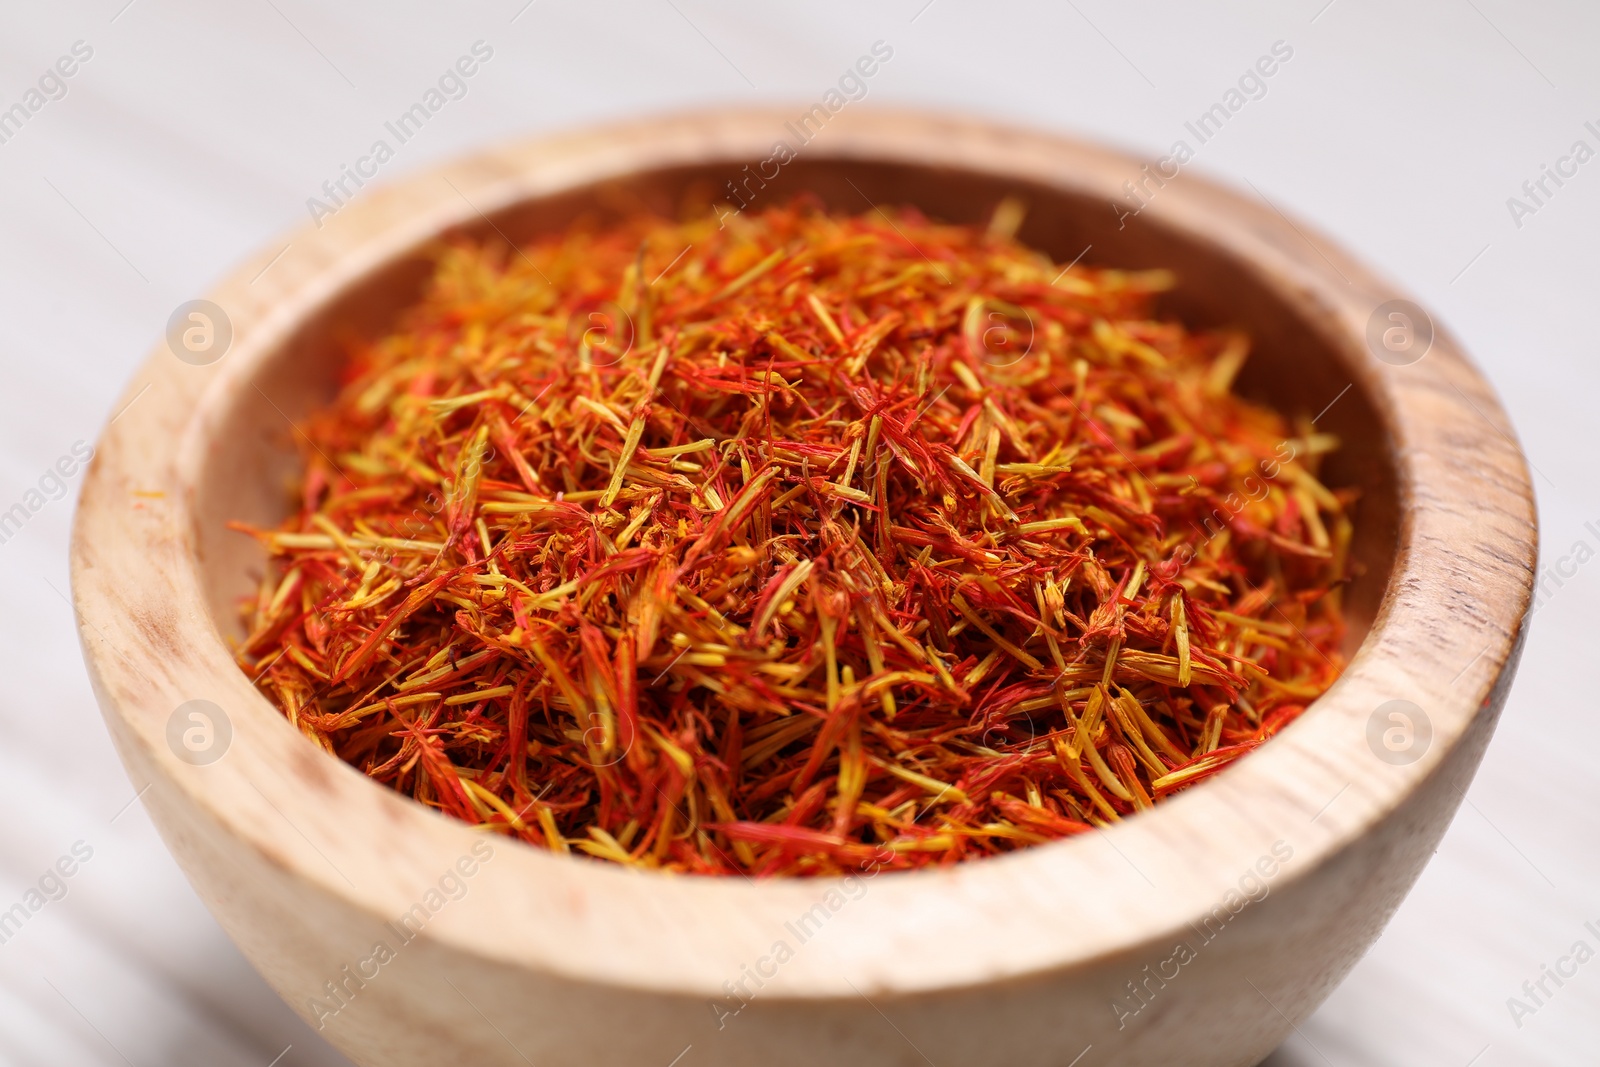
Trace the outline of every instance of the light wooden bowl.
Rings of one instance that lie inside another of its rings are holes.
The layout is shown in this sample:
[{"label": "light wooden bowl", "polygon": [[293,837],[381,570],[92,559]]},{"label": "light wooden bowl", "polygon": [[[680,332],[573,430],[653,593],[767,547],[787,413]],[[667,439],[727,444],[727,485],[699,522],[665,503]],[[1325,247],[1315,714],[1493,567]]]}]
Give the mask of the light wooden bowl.
[{"label": "light wooden bowl", "polygon": [[373,191],[247,263],[209,296],[232,324],[229,347],[186,317],[146,364],[100,443],[78,515],[71,562],[82,640],[103,711],[130,775],[172,850],[219,921],[283,997],[360,1065],[650,1066],[744,1064],[1248,1065],[1261,1060],[1329,993],[1377,936],[1434,849],[1487,745],[1521,647],[1531,592],[1536,528],[1527,468],[1495,397],[1452,340],[1413,308],[1411,345],[1385,305],[1399,294],[1344,253],[1262,201],[1185,174],[1158,188],[1142,213],[1123,217],[1140,162],[1101,149],[970,121],[849,108],[764,187],[750,183],[757,205],[808,188],[842,211],[909,202],[952,221],[981,221],[1006,193],[1031,205],[1021,237],[1061,260],[1175,268],[1183,282],[1165,309],[1193,323],[1244,325],[1258,342],[1242,385],[1344,438],[1329,479],[1361,487],[1351,665],[1333,689],[1282,735],[1217,778],[1111,830],[951,869],[846,880],[764,882],[644,875],[483,835],[380,787],[300,737],[233,664],[226,638],[261,560],[253,540],[225,531],[225,520],[276,521],[296,464],[290,422],[330,395],[341,338],[381,329],[414,293],[427,268],[418,249],[448,229],[520,240],[583,212],[675,205],[765,172],[788,113],[748,110],[664,119],[501,149]]}]

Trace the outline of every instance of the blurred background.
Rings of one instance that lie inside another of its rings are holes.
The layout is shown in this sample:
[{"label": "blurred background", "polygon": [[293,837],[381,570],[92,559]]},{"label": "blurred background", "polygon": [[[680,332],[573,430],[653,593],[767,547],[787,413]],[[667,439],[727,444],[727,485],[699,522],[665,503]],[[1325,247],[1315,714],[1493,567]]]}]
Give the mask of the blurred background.
[{"label": "blurred background", "polygon": [[1580,941],[1600,950],[1600,777],[1595,764],[1593,661],[1600,586],[1600,486],[1593,457],[1600,372],[1593,312],[1600,276],[1600,67],[1600,8],[1582,2],[1301,0],[1196,4],[1091,0],[978,4],[959,0],[737,4],[731,0],[360,2],[324,5],[304,0],[64,0],[6,6],[0,24],[0,512],[24,502],[29,521],[0,535],[0,909],[20,899],[53,868],[73,875],[44,881],[51,899],[16,930],[0,927],[0,1060],[7,1064],[253,1067],[343,1064],[248,968],[172,863],[110,746],[80,660],[67,593],[68,534],[81,459],[178,304],[200,295],[242,259],[310,221],[307,204],[477,41],[493,51],[465,88],[382,168],[384,182],[492,142],[693,106],[770,101],[810,106],[876,41],[892,48],[860,104],[948,109],[1100,140],[1157,159],[1264,54],[1293,54],[1185,168],[1242,188],[1330,235],[1417,297],[1462,340],[1500,391],[1534,467],[1541,512],[1543,593],[1521,671],[1485,763],[1432,863],[1373,951],[1267,1063],[1272,1067],[1487,1067],[1600,1063],[1600,962],[1587,962],[1527,1012],[1509,1005]]}]

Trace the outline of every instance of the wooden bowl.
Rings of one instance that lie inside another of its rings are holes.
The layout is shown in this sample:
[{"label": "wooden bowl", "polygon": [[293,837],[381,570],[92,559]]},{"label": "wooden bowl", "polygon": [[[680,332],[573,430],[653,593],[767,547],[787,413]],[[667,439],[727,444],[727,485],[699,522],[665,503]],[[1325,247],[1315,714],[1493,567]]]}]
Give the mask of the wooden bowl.
[{"label": "wooden bowl", "polygon": [[[1378,935],[1437,844],[1488,741],[1520,651],[1531,594],[1536,529],[1527,468],[1495,397],[1452,339],[1381,279],[1268,203],[1185,174],[1158,185],[1136,160],[1081,144],[971,121],[850,108],[803,148],[776,110],[664,118],[500,149],[367,193],[244,265],[197,308],[182,308],[105,432],[85,486],[73,542],[73,582],[86,658],[114,740],[157,825],[210,909],[276,991],[360,1065],[655,1065],[766,1064],[1247,1065],[1265,1057],[1335,986]],[[1007,193],[1030,204],[1022,238],[1061,260],[1176,269],[1182,282],[1165,309],[1195,325],[1240,324],[1258,343],[1241,386],[1343,438],[1328,479],[1362,489],[1355,554],[1365,569],[1349,590],[1352,662],[1340,681],[1291,728],[1219,777],[1113,829],[949,869],[851,879],[762,881],[642,874],[481,834],[381,787],[303,739],[234,666],[227,639],[262,561],[254,540],[224,530],[227,519],[271,523],[283,515],[296,462],[290,422],[330,396],[342,340],[384,328],[428,272],[420,250],[446,230],[522,240],[582,213],[675,207],[725,193],[731,181],[755,207],[804,188],[846,212],[906,202],[953,221],[981,221]],[[787,137],[799,158],[779,164],[774,142]],[[1125,191],[1141,181],[1143,209]]]}]

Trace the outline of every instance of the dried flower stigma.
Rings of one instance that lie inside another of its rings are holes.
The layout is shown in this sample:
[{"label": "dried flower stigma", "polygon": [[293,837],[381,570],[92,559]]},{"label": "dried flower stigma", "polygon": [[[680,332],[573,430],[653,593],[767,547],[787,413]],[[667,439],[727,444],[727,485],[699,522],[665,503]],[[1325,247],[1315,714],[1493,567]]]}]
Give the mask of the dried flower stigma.
[{"label": "dried flower stigma", "polygon": [[1011,218],[989,228],[934,224],[913,211],[839,218],[803,200],[731,222],[630,217],[606,228],[578,224],[520,250],[459,242],[441,249],[431,286],[386,336],[354,347],[340,397],[310,421],[297,511],[279,530],[254,530],[276,563],[247,609],[240,661],[299,731],[384,784],[457,818],[535,845],[640,867],[713,874],[806,875],[945,864],[1072,835],[1135,813],[1215,773],[1289,723],[1337,677],[1353,493],[1323,487],[1317,465],[1334,443],[1230,392],[1248,341],[1151,319],[1152,296],[1173,284],[1166,272],[1061,267],[1015,241]]}]

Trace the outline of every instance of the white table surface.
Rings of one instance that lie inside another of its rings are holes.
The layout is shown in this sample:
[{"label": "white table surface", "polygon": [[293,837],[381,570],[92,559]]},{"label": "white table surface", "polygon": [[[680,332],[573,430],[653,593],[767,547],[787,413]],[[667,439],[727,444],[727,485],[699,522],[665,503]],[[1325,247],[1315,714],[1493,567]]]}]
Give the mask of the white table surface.
[{"label": "white table surface", "polygon": [[[1594,295],[1600,288],[1600,159],[1589,162],[1530,215],[1514,220],[1506,201],[1581,138],[1598,150],[1600,14],[1592,4],[1471,0],[982,4],[958,0],[742,5],[726,0],[653,0],[592,6],[564,0],[312,4],[309,0],[66,0],[46,5],[11,0],[0,14],[0,108],[9,107],[79,40],[94,54],[0,151],[0,511],[11,507],[78,441],[91,441],[175,306],[308,215],[305,202],[477,39],[495,49],[463,99],[453,102],[384,169],[389,178],[498,139],[710,102],[790,102],[801,112],[880,38],[895,52],[870,83],[869,102],[942,106],[1093,137],[1158,157],[1277,40],[1294,55],[1190,164],[1313,222],[1415,293],[1463,339],[1500,391],[1536,469],[1547,569],[1582,541],[1600,550],[1594,402],[1600,391]],[[344,1063],[267,990],[198,902],[153,829],[110,746],[81,665],[66,594],[71,494],[43,506],[0,553],[0,908],[7,907],[78,841],[93,852],[53,901],[0,947],[0,1060],[7,1064],[256,1067]],[[1383,938],[1325,1004],[1268,1062],[1273,1067],[1484,1067],[1600,1064],[1600,962],[1589,962],[1535,1013],[1514,1021],[1506,1001],[1581,939],[1600,950],[1600,835],[1595,679],[1600,564],[1586,563],[1542,607],[1496,737],[1453,827]]]}]

